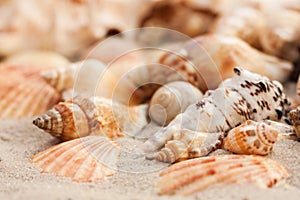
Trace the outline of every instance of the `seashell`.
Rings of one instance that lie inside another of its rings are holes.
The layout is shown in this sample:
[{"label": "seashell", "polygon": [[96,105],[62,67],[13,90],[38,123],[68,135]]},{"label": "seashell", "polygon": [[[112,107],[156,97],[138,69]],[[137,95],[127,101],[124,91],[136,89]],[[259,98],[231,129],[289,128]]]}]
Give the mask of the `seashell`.
[{"label": "seashell", "polygon": [[[227,36],[238,37],[252,46],[258,48],[260,47],[259,34],[262,30],[265,23],[264,17],[262,13],[258,10],[250,7],[244,7],[246,8],[238,9],[234,10],[226,15],[221,16],[218,20],[216,20],[210,29],[210,33],[219,34]],[[254,20],[257,23],[253,23]]]},{"label": "seashell", "polygon": [[147,106],[145,105],[130,107],[114,102],[110,99],[95,97],[87,97],[80,95],[68,101],[57,104],[45,114],[38,117],[33,121],[33,124],[54,136],[64,140],[69,140],[90,135],[103,135],[112,138],[120,137],[127,134],[132,136],[136,134],[148,123],[146,114],[147,110]]},{"label": "seashell", "polygon": [[296,109],[292,110],[289,112],[289,116],[295,131],[296,135],[299,140],[300,136],[300,107],[299,105]]},{"label": "seashell", "polygon": [[52,70],[46,71],[42,73],[43,78],[53,87],[60,92],[68,91],[69,94],[82,94],[82,93],[96,96],[100,97],[111,98],[116,101],[126,104],[136,104],[141,101],[139,96],[132,96],[136,87],[126,79],[122,79],[119,75],[116,75],[113,71],[109,69],[102,63],[96,60],[92,59],[88,59],[81,62],[74,63],[66,67]]},{"label": "seashell", "polygon": [[[174,81],[187,81],[202,91],[206,91],[208,89],[215,89],[224,79],[232,77],[234,67],[239,66],[243,66],[244,69],[266,76],[272,80],[276,80],[283,82],[287,80],[293,68],[292,63],[265,54],[253,48],[243,41],[237,38],[227,36],[215,35],[210,34],[201,36],[187,42],[179,50],[165,53],[155,61],[161,65],[146,65],[137,69],[136,73],[131,75],[134,77],[140,77],[140,80],[135,80],[140,83],[136,85],[142,85],[141,83],[155,83],[162,85]],[[148,88],[138,88],[141,90],[150,89]],[[149,88],[154,91],[158,88]],[[139,74],[147,74],[143,76]],[[209,78],[214,76],[214,79]]]},{"label": "seashell", "polygon": [[299,25],[300,21],[300,13],[296,11],[285,9],[281,6],[277,4],[270,6],[270,2],[262,2],[261,9],[263,11],[265,18],[267,22],[263,30],[259,32],[260,36],[260,40],[263,51],[269,54],[283,58],[290,61],[296,61],[299,57],[298,47],[300,40],[300,29]]},{"label": "seashell", "polygon": [[[214,18],[214,15],[208,12],[203,12],[192,8],[183,4],[176,2],[158,1],[153,7],[150,12],[149,16],[144,19],[141,24],[142,27],[162,27],[177,31],[178,31],[191,37],[197,36],[207,32],[209,26],[212,22]],[[172,15],[169,14],[172,13]]]},{"label": "seashell", "polygon": [[251,120],[247,120],[247,121],[235,128],[229,131],[228,134],[224,140],[223,148],[232,152],[240,154],[245,154],[266,155],[272,151],[274,143],[276,142],[278,137],[278,130],[272,127],[263,122],[256,122]]},{"label": "seashell", "polygon": [[23,65],[17,66],[2,64],[0,67],[0,72],[6,75],[0,77],[0,117],[1,119],[6,118],[14,118],[16,119],[26,117],[31,117],[35,116],[44,112],[50,108],[57,103],[60,99],[60,94],[50,86],[41,78],[39,74],[43,67],[35,66],[28,65],[28,66]]},{"label": "seashell", "polygon": [[280,163],[265,157],[250,155],[221,155],[217,156],[214,156],[199,158],[181,162],[173,165],[166,169],[160,172],[160,177],[157,183],[158,193],[161,194],[171,194],[178,192],[179,194],[188,195],[201,191],[216,184],[220,186],[225,186],[229,184],[254,184],[263,188],[269,188],[273,186],[278,182],[288,177],[288,172]]},{"label": "seashell", "polygon": [[188,82],[179,81],[175,81],[167,84],[158,89],[154,94],[151,99],[149,106],[149,114],[152,119],[160,125],[166,125],[175,117],[180,113],[181,113],[190,105],[200,100],[203,95],[202,92]]},{"label": "seashell", "polygon": [[67,66],[70,63],[67,58],[66,58],[58,53],[50,51],[34,50],[29,50],[20,52],[11,55],[4,60],[4,63],[12,65],[25,65],[23,64],[32,65],[30,66],[35,65],[41,67],[45,67],[46,70],[50,68],[55,68]]},{"label": "seashell", "polygon": [[104,137],[90,136],[82,138],[62,143],[45,150],[33,156],[32,161],[34,165],[42,170],[42,172],[47,173],[55,174],[57,176],[68,177],[77,182],[98,182],[106,178],[106,177],[114,175],[117,169],[120,152],[119,145],[115,142],[111,141]]},{"label": "seashell", "polygon": [[176,118],[170,122],[168,126],[160,130],[147,140],[140,148],[146,153],[153,152],[160,149],[177,134],[183,129],[187,129],[192,131],[208,133],[222,132],[226,132],[239,125],[247,120],[261,121],[267,119],[276,121],[289,123],[287,115],[290,110],[290,103],[283,92],[281,83],[275,81],[271,81],[266,77],[251,72],[238,67],[234,68],[235,75],[233,78],[225,80],[216,90],[208,91],[202,99],[198,103],[190,105],[184,112],[176,116]]},{"label": "seashell", "polygon": [[[173,163],[175,162],[192,158],[196,158],[201,156],[205,156],[217,149],[221,145],[221,141],[223,137],[223,133],[211,133],[207,134],[207,133],[196,132],[185,129],[181,130],[179,134],[174,135],[173,140],[168,141],[165,146],[157,155],[155,153],[155,159],[162,162]],[[148,156],[147,158],[149,159],[153,158]]]},{"label": "seashell", "polygon": [[297,92],[296,90],[297,96],[297,102],[300,106],[300,74],[297,82],[297,89],[296,87]]}]

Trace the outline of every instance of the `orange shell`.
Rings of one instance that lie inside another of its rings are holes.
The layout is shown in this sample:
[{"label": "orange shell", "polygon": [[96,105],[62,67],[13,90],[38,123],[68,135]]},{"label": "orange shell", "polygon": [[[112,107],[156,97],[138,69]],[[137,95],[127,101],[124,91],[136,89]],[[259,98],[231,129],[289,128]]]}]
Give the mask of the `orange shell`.
[{"label": "orange shell", "polygon": [[223,148],[235,153],[243,154],[247,154],[266,155],[271,152],[274,144],[277,140],[278,136],[278,130],[270,126],[263,122],[257,122],[250,120],[248,120],[241,125],[229,131],[227,137],[225,138]]},{"label": "orange shell", "polygon": [[39,73],[44,68],[35,66],[22,66],[0,65],[0,73],[3,74],[0,78],[0,118],[14,118],[31,117],[39,114],[47,110],[57,103],[60,99],[60,94],[50,86],[40,77]]},{"label": "orange shell", "polygon": [[278,163],[270,159],[264,157],[251,155],[223,155],[221,156],[216,156],[199,158],[185,161],[175,164],[164,170],[160,174],[160,178],[157,185],[159,194],[171,194],[179,190],[180,194],[188,195],[205,189],[215,184],[226,185],[236,183],[240,184],[243,183],[249,183],[257,185],[264,188],[267,188],[271,187],[279,181],[289,176],[284,167]]},{"label": "orange shell", "polygon": [[116,172],[119,155],[120,153],[118,145],[117,146],[115,142],[111,141],[104,137],[94,136],[90,136],[79,139],[77,139],[59,144],[48,149],[33,156],[32,161],[36,167],[42,168],[42,172],[52,173],[58,176],[69,177],[74,181],[79,182],[98,182],[104,179],[105,177],[113,175]]}]

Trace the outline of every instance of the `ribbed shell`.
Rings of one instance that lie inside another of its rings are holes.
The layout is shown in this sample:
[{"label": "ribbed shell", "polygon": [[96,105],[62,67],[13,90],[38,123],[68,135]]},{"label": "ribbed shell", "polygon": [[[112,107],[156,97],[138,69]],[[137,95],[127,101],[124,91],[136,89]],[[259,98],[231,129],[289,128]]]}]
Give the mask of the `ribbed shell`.
[{"label": "ribbed shell", "polygon": [[216,156],[199,158],[181,162],[173,165],[161,172],[157,185],[159,195],[160,194],[172,194],[178,191],[178,193],[185,195],[189,195],[193,193],[201,191],[215,184],[219,184],[219,186],[231,184],[254,184],[263,188],[267,188],[271,187],[281,180],[288,177],[288,172],[282,165],[277,162],[267,158],[259,156],[247,155],[224,155],[220,156]]},{"label": "ribbed shell", "polygon": [[150,117],[154,120],[160,125],[166,125],[174,118],[180,113],[184,112],[185,109],[190,105],[200,100],[203,95],[201,91],[189,83],[181,81],[176,81],[167,84],[158,89],[154,94],[151,99],[149,107],[149,113]]},{"label": "ribbed shell", "polygon": [[23,65],[15,66],[3,64],[4,65],[0,65],[0,72],[2,75],[0,78],[0,118],[16,118],[31,117],[35,116],[44,112],[50,108],[57,103],[60,99],[60,94],[56,91],[50,86],[40,77],[39,73],[45,67],[34,66],[28,65]]},{"label": "ribbed shell", "polygon": [[266,155],[272,151],[274,143],[277,141],[278,133],[277,129],[273,128],[265,123],[263,122],[257,122],[250,120],[248,120],[241,125],[229,131],[228,134],[224,140],[223,148],[232,152],[240,154],[247,154]]},{"label": "ribbed shell", "polygon": [[52,147],[33,156],[32,161],[36,167],[40,168],[42,172],[54,174],[57,176],[68,177],[77,182],[98,182],[104,179],[105,177],[114,175],[116,171],[120,152],[118,145],[104,137],[89,136],[87,137],[78,139],[62,143]]},{"label": "ribbed shell", "polygon": [[143,105],[132,107],[128,107],[118,103],[114,103],[109,99],[97,97],[86,97],[80,95],[68,101],[60,103],[56,105],[46,113],[36,118],[33,122],[36,126],[44,130],[54,136],[64,140],[68,140],[89,135],[104,135],[110,138],[120,137],[127,134],[132,136],[136,134],[148,123],[146,118],[147,106]]}]

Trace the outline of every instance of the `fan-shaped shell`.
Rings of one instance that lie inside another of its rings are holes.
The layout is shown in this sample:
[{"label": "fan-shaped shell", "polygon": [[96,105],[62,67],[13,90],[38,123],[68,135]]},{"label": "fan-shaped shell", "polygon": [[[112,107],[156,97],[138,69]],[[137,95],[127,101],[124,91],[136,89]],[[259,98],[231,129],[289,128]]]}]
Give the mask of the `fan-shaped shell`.
[{"label": "fan-shaped shell", "polygon": [[277,141],[278,133],[277,129],[273,128],[270,126],[263,122],[256,122],[251,120],[247,120],[246,122],[235,128],[229,131],[227,136],[224,140],[224,144],[223,147],[228,150],[235,153],[243,154],[247,154],[266,155],[271,152],[274,144]]},{"label": "fan-shaped shell", "polygon": [[190,105],[200,100],[203,95],[201,91],[189,83],[181,81],[176,81],[167,84],[158,89],[154,94],[151,99],[149,107],[149,114],[152,119],[160,125],[166,125],[175,117],[180,113],[184,112],[185,109]]},{"label": "fan-shaped shell", "polygon": [[3,64],[5,65],[0,65],[0,73],[4,75],[0,77],[0,118],[15,118],[30,117],[35,116],[44,112],[50,108],[57,103],[60,99],[59,93],[46,83],[40,76],[41,67],[37,66],[27,66],[23,65],[19,66],[14,66]]},{"label": "fan-shaped shell", "polygon": [[68,140],[89,135],[105,135],[110,138],[120,137],[125,134],[134,135],[138,133],[147,123],[146,113],[147,109],[147,105],[142,105],[130,107],[117,103],[113,103],[111,99],[96,97],[86,97],[81,95],[65,102],[61,102],[48,111],[47,113],[36,118],[33,122],[36,126],[48,132],[54,136],[64,140]]},{"label": "fan-shaped shell", "polygon": [[87,137],[78,139],[62,143],[52,147],[48,149],[33,156],[32,161],[36,167],[41,168],[42,172],[55,174],[55,175],[64,177],[68,177],[77,182],[98,182],[102,180],[106,177],[115,174],[119,157],[120,151],[118,145],[104,137],[92,136]]},{"label": "fan-shaped shell", "polygon": [[221,156],[216,156],[199,158],[181,162],[171,166],[160,173],[160,178],[157,184],[159,194],[171,194],[179,190],[180,194],[188,195],[205,189],[215,184],[226,185],[236,183],[236,184],[249,183],[265,188],[271,187],[281,180],[288,177],[288,174],[285,168],[280,164],[270,159],[261,156],[245,155],[223,155]]}]

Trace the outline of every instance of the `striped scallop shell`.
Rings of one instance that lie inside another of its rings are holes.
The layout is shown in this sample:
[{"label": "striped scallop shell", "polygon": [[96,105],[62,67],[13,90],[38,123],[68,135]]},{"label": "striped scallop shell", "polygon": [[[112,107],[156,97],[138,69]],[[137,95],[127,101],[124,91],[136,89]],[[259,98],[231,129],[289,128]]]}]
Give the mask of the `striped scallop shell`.
[{"label": "striped scallop shell", "polygon": [[83,95],[79,95],[68,101],[60,103],[56,105],[46,113],[36,118],[33,122],[36,126],[50,133],[50,134],[63,140],[68,140],[89,135],[103,135],[112,138],[120,137],[127,134],[132,136],[136,134],[148,123],[146,114],[147,110],[147,106],[143,105],[128,107],[122,104],[114,102],[110,99],[95,97],[87,97]]},{"label": "striped scallop shell", "polygon": [[278,130],[270,126],[263,122],[256,122],[251,120],[247,120],[247,121],[235,128],[229,131],[227,136],[224,141],[223,148],[235,153],[243,154],[247,154],[266,155],[271,152],[274,144],[277,140],[278,134]]},{"label": "striped scallop shell", "polygon": [[41,168],[42,172],[55,174],[55,175],[64,177],[68,177],[77,182],[98,182],[104,179],[105,177],[114,175],[116,171],[120,152],[120,150],[118,146],[115,142],[111,141],[104,137],[92,136],[87,137],[78,139],[62,143],[52,147],[33,156],[32,161],[36,167]]},{"label": "striped scallop shell", "polygon": [[60,99],[60,94],[50,86],[41,78],[39,74],[42,69],[37,66],[27,66],[23,65],[19,66],[4,65],[0,65],[0,73],[3,74],[0,78],[0,118],[15,118],[30,117],[35,116],[44,112],[50,108],[57,103]]},{"label": "striped scallop shell", "polygon": [[203,190],[215,184],[226,186],[226,185],[235,183],[238,184],[242,184],[249,183],[254,184],[263,188],[267,188],[271,187],[281,180],[288,177],[288,173],[284,167],[278,163],[270,159],[264,157],[251,155],[220,155],[222,156],[217,156],[198,158],[178,163],[171,166],[160,173],[160,178],[157,184],[159,194],[171,194],[179,191],[180,194],[187,195]]}]

